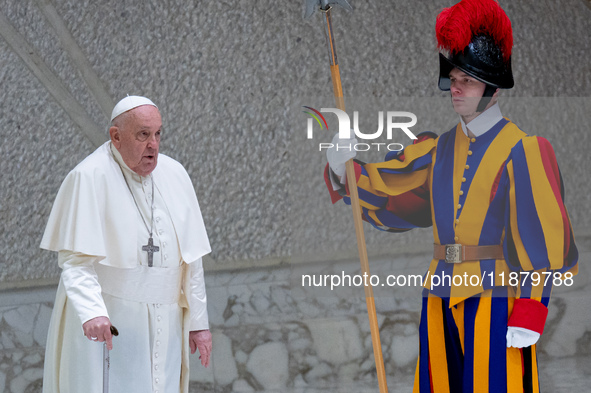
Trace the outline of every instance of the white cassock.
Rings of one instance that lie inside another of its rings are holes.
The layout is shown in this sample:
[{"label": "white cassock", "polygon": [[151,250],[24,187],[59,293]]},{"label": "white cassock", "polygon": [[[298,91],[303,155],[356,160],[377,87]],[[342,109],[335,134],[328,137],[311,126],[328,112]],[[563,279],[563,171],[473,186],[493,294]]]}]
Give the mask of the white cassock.
[{"label": "white cassock", "polygon": [[[77,166],[65,179],[56,197],[41,244],[42,248],[59,252],[58,259],[62,272],[49,329],[45,360],[43,393],[103,392],[103,343],[92,342],[83,335],[82,323],[99,316],[108,316],[120,334],[113,338],[109,388],[111,393],[187,393],[189,377],[189,331],[208,329],[206,298],[201,257],[211,251],[198,203],[189,177],[181,164],[160,153],[156,169],[148,177],[141,177],[126,166],[119,153],[110,142],[106,142]],[[154,184],[154,207],[153,232],[154,244],[161,249],[153,255],[153,267],[148,267],[148,253],[141,249],[148,243],[152,200],[152,180]]]}]

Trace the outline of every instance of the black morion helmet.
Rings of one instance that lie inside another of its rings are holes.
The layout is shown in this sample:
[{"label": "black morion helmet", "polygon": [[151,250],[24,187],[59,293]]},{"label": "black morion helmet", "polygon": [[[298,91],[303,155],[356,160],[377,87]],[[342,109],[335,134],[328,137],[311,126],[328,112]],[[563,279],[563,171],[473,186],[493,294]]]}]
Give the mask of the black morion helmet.
[{"label": "black morion helmet", "polygon": [[444,9],[438,16],[436,24],[436,34],[439,48],[447,52],[449,56],[439,53],[440,63],[439,88],[445,91],[450,90],[450,84],[449,73],[453,68],[457,68],[478,80],[487,84],[482,98],[476,111],[482,112],[497,88],[508,89],[512,88],[514,84],[511,66],[511,53],[513,41],[511,23],[508,17],[495,0],[463,0],[449,8]]}]

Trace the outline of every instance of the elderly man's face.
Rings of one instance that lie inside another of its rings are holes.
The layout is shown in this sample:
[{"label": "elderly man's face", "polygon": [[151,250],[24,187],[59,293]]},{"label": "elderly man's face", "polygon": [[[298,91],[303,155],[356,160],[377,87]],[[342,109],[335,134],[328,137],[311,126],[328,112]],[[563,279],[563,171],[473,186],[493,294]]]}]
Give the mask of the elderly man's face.
[{"label": "elderly man's face", "polygon": [[485,89],[485,83],[482,82],[470,76],[457,68],[453,68],[449,75],[451,86],[450,90],[454,109],[459,115],[469,118],[477,116],[476,109]]},{"label": "elderly man's face", "polygon": [[157,162],[162,124],[161,117],[158,109],[151,105],[142,105],[127,112],[121,115],[126,117],[120,121],[115,120],[114,125],[110,128],[110,132],[112,143],[119,151],[126,165],[135,172],[142,176],[147,176],[155,169]]}]

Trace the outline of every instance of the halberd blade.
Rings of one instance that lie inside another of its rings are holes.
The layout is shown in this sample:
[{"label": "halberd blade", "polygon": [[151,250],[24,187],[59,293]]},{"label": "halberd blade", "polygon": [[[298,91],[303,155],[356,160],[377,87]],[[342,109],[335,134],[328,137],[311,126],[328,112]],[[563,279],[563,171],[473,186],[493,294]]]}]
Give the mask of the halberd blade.
[{"label": "halberd blade", "polygon": [[334,5],[339,6],[347,10],[353,10],[352,6],[349,4],[348,0],[305,0],[303,18],[306,19],[310,18],[314,13],[317,9],[327,10],[329,7]]}]

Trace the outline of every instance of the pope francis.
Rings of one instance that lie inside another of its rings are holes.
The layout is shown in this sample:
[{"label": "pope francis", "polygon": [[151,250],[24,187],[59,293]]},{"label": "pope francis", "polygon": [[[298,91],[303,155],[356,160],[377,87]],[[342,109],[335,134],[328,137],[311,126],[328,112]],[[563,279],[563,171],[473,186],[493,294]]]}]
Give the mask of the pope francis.
[{"label": "pope francis", "polygon": [[[211,251],[195,192],[187,172],[177,161],[159,153],[162,122],[158,107],[146,97],[128,96],[116,105],[111,115],[110,139],[74,168],[62,183],[51,212],[41,244],[42,248],[58,252],[58,262],[62,270],[49,330],[46,351],[43,389],[45,393],[103,392],[103,342],[110,351],[110,371],[108,391],[131,393],[138,392],[179,393],[188,391],[188,370],[189,348],[193,354],[199,348],[201,363],[207,368],[212,344],[209,330],[202,262],[202,256]],[[111,323],[117,327],[119,335],[114,341],[111,332]]]}]

